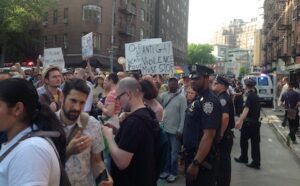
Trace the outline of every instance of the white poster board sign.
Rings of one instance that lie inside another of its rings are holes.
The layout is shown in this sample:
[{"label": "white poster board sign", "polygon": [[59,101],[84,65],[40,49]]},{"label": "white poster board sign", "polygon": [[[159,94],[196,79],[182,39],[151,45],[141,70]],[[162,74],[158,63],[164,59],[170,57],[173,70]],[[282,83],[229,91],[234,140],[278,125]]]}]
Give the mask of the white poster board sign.
[{"label": "white poster board sign", "polygon": [[44,56],[43,67],[46,68],[50,66],[57,66],[61,69],[63,69],[65,67],[65,63],[63,55],[62,50],[61,48],[47,48],[49,49],[44,49]]},{"label": "white poster board sign", "polygon": [[174,74],[174,61],[172,44],[171,40],[167,42],[160,43],[158,44],[146,45],[142,45],[140,51],[141,68],[141,71],[143,75],[148,74]]},{"label": "white poster board sign", "polygon": [[92,32],[90,33],[85,35],[81,38],[82,42],[82,56],[83,60],[89,59],[89,58],[93,57],[93,34]]},{"label": "white poster board sign", "polygon": [[142,52],[142,46],[145,45],[149,45],[154,44],[161,43],[161,39],[159,38],[156,38],[152,39],[146,39],[143,41],[131,43],[126,43],[125,45],[125,49],[126,67],[126,71],[135,70],[140,70],[141,68],[141,60],[140,55]]},{"label": "white poster board sign", "polygon": [[153,44],[162,43],[162,38],[150,38],[148,39],[143,39],[140,41],[147,41],[151,43],[149,44]]}]

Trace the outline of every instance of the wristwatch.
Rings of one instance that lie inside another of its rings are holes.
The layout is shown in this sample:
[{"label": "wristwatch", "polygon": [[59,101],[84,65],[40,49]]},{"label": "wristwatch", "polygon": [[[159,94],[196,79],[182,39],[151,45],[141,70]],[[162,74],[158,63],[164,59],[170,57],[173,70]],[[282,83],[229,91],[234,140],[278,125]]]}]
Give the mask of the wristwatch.
[{"label": "wristwatch", "polygon": [[196,159],[195,158],[192,162],[192,165],[196,166],[200,166],[202,164]]}]

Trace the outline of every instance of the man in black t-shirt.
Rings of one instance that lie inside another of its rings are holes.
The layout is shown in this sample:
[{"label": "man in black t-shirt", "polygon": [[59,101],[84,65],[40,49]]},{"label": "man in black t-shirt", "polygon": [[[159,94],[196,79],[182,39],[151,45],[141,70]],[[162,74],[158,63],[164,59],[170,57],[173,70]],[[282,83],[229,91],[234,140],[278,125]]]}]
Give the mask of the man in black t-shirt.
[{"label": "man in black t-shirt", "polygon": [[114,137],[111,129],[107,127],[103,127],[103,133],[108,142],[108,144],[113,162],[112,163],[112,175],[114,182],[114,186],[156,186],[156,164],[155,139],[158,137],[159,127],[157,122],[146,122],[155,120],[155,114],[150,111],[145,106],[143,102],[143,96],[140,85],[134,78],[128,77],[123,79],[118,83],[116,91],[117,95],[116,99],[119,100],[124,112],[130,112],[130,115],[120,124],[120,128],[116,136]]},{"label": "man in black t-shirt", "polygon": [[260,114],[260,108],[259,99],[254,89],[256,84],[255,80],[249,78],[244,81],[246,88],[246,100],[243,111],[239,119],[236,123],[236,128],[241,129],[240,144],[241,149],[241,153],[240,157],[236,158],[235,157],[235,161],[239,163],[248,163],[248,140],[251,139],[252,162],[246,165],[251,168],[260,169],[260,144],[259,146],[260,140],[260,120],[259,122]]}]

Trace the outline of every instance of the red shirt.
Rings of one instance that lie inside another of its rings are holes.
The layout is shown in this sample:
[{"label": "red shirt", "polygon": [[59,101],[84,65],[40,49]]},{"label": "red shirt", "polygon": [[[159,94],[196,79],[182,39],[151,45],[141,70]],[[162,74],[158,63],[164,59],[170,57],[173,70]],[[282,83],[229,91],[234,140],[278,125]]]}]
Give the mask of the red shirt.
[{"label": "red shirt", "polygon": [[119,114],[121,110],[121,106],[119,101],[116,100],[116,97],[117,95],[115,90],[111,90],[113,91],[110,91],[105,100],[105,105],[110,105],[114,104],[114,114],[117,115]]}]

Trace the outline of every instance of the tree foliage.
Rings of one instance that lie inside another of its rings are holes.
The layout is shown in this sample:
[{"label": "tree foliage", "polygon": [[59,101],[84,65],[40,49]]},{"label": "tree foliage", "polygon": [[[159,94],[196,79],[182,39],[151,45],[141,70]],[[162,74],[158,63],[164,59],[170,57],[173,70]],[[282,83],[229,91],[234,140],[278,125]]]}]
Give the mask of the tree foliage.
[{"label": "tree foliage", "polygon": [[241,67],[239,73],[240,76],[244,76],[249,73],[249,69],[244,67]]},{"label": "tree foliage", "polygon": [[15,47],[11,44],[15,42],[14,35],[18,35],[19,36],[23,34],[28,34],[33,24],[37,28],[42,19],[45,11],[50,8],[54,6],[57,0],[0,0],[0,35],[1,57],[1,63],[4,61],[5,54],[10,47]]},{"label": "tree foliage", "polygon": [[0,16],[1,24],[0,31],[1,33],[14,32],[23,32],[27,27],[27,26],[33,22],[40,22],[46,9],[52,6],[53,6],[56,1],[57,0],[1,0],[0,3]]},{"label": "tree foliage", "polygon": [[213,48],[214,47],[208,44],[189,44],[188,47],[188,63],[191,64],[208,64],[215,63],[215,58],[212,54]]}]

